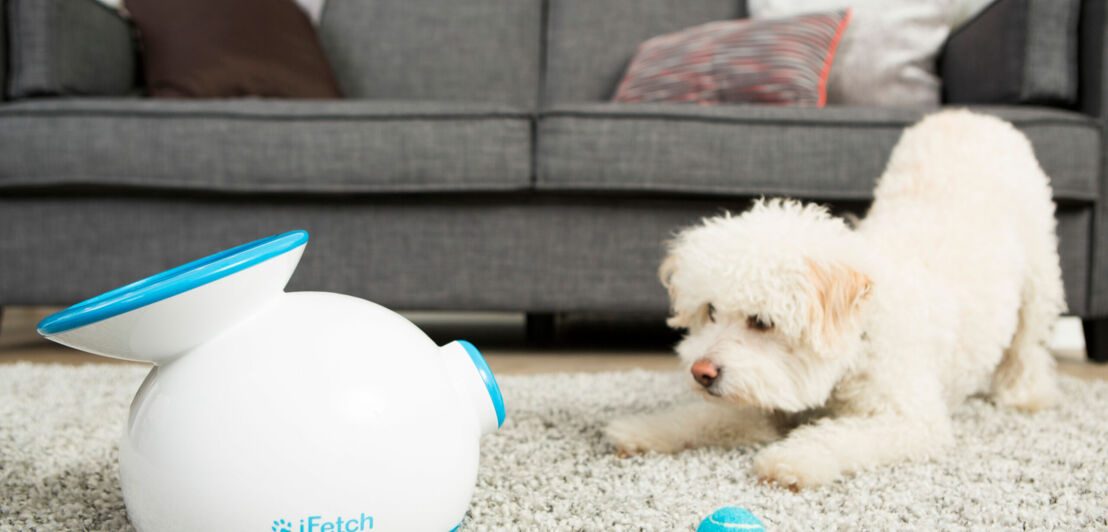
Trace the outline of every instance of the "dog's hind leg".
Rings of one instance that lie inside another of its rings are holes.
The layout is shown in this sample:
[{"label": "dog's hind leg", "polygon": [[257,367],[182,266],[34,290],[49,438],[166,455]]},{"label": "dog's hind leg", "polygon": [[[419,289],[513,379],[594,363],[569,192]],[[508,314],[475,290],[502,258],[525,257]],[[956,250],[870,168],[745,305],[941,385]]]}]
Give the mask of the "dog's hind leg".
[{"label": "dog's hind leg", "polygon": [[1029,411],[1036,411],[1052,406],[1056,400],[1057,390],[1054,359],[1047,346],[1058,317],[1065,309],[1064,294],[1056,245],[1053,237],[1032,242],[1031,251],[1029,272],[1022,289],[1017,329],[994,374],[992,384],[992,397],[997,404]]}]

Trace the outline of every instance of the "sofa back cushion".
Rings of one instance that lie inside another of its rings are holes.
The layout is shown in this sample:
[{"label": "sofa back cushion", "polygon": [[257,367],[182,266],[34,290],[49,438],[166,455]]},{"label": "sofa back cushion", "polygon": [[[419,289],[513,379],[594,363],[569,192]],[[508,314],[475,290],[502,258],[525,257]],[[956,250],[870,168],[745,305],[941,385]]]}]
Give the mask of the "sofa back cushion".
[{"label": "sofa back cushion", "polygon": [[542,0],[327,0],[318,30],[325,49],[344,93],[350,98],[491,102],[533,107],[537,101],[541,52]]},{"label": "sofa back cushion", "polygon": [[746,1],[740,0],[549,0],[547,47],[547,68],[544,91],[544,103],[606,101],[612,98],[630,60],[641,43],[653,37],[712,21],[746,17]]},{"label": "sofa back cushion", "polygon": [[128,95],[136,90],[136,55],[131,26],[114,10],[95,0],[5,0],[0,6],[4,9],[6,22],[7,73],[0,77],[5,82],[7,99],[47,96],[89,96]]}]

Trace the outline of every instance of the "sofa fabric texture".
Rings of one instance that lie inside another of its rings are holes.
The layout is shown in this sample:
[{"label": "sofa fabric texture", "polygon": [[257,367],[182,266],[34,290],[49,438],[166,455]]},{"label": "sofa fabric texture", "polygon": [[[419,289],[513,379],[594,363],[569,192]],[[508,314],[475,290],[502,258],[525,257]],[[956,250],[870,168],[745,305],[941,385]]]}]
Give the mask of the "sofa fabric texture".
[{"label": "sofa fabric texture", "polygon": [[147,92],[155,98],[210,98],[256,96],[284,98],[340,98],[342,94],[308,15],[291,0],[125,0],[125,6],[139,30]]},{"label": "sofa fabric texture", "polygon": [[746,17],[745,0],[700,0],[693,2],[679,0],[549,0],[544,101],[548,104],[597,101],[607,101],[612,98],[629,62],[640,44],[650,38],[708,22]]},{"label": "sofa fabric texture", "polygon": [[513,190],[528,187],[531,164],[531,124],[527,112],[500,104],[426,102],[354,101],[175,100],[93,99],[47,99],[17,102],[0,107],[0,188],[64,185],[118,186],[217,192],[400,192]]},{"label": "sofa fabric texture", "polygon": [[[0,227],[33,224],[41,231],[0,239],[0,264],[6,273],[0,279],[0,302],[21,301],[69,304],[208,254],[273,232],[274,227],[306,229],[311,235],[309,248],[291,281],[288,290],[326,290],[363,297],[395,309],[572,312],[652,313],[660,317],[668,306],[666,293],[655,273],[665,251],[662,244],[678,229],[727,209],[738,212],[750,207],[749,198],[729,198],[708,203],[692,199],[672,198],[612,199],[600,197],[548,198],[512,194],[492,196],[427,196],[400,201],[384,196],[354,197],[234,198],[174,196],[135,198],[106,194],[84,198],[48,197],[31,202],[0,195]],[[1064,282],[1068,303],[1075,312],[1084,308],[1088,271],[1089,210],[1063,207],[1058,215]],[[48,234],[58,260],[44,261],[36,256],[36,234]],[[83,275],[73,275],[76,261]],[[49,286],[38,280],[53,279]]]},{"label": "sofa fabric texture", "polygon": [[[807,198],[871,200],[872,188],[903,128],[921,119],[927,109],[829,107],[822,109],[761,106],[717,106],[610,104],[568,104],[554,107],[540,115],[536,161],[538,169],[536,186],[542,190],[639,191],[697,194],[742,195],[788,195]],[[1024,107],[976,107],[1012,122],[1031,139],[1041,165],[1051,178],[1056,199],[1091,201],[1097,199],[1101,135],[1097,122],[1083,114],[1053,109]]]},{"label": "sofa fabric texture", "polygon": [[771,20],[745,19],[710,22],[647,40],[639,46],[613,98],[614,102],[683,102],[703,105],[750,103],[754,104],[823,106],[826,100],[826,83],[838,43],[849,21],[849,11],[818,13]]},{"label": "sofa fabric texture", "polygon": [[6,99],[67,95],[128,95],[135,91],[137,61],[131,26],[114,11],[98,2],[87,0],[6,0],[7,42],[9,46]]},{"label": "sofa fabric texture", "polygon": [[533,108],[538,96],[540,72],[539,63],[542,28],[542,0],[393,1],[389,0],[332,1],[327,0],[318,31],[345,94],[350,98],[492,102]]},{"label": "sofa fabric texture", "polygon": [[[744,0],[328,0],[317,32],[348,101],[155,100],[132,97],[33,97],[26,93],[0,105],[0,304],[66,304],[236,243],[298,227],[312,231],[315,266],[299,269],[293,288],[331,290],[369,297],[394,308],[665,313],[665,295],[654,272],[673,230],[724,210],[742,211],[752,196],[786,194],[862,214],[900,129],[936,108],[716,106],[608,103],[637,46],[648,38],[700,24],[746,16]],[[1108,22],[1105,0],[1081,0],[1078,100],[1073,105],[1012,103],[973,107],[1015,122],[1030,138],[1054,185],[1067,304],[1085,318],[1108,319],[1108,169],[1104,158],[1108,64],[1103,31]],[[87,83],[125,71],[127,96],[136,87],[134,47],[126,21],[92,0],[0,0],[11,16],[13,1],[33,7],[65,4],[83,15],[66,15],[64,42],[81,40],[79,50],[96,54],[72,69]],[[45,46],[8,34],[11,60]],[[1070,1],[1003,0],[1032,11],[1071,6]],[[945,54],[987,55],[990,49],[951,42]],[[962,30],[967,36],[998,29],[979,17]],[[1027,38],[1027,46],[1038,49],[1061,39],[1053,29],[1046,38]],[[72,275],[76,261],[88,276]]]},{"label": "sofa fabric texture", "polygon": [[982,103],[1033,104],[1069,107],[1077,103],[1079,84],[1079,24],[1082,6],[1080,0],[1000,0],[982,11],[973,22],[954,32],[940,61],[944,101],[948,103]]},{"label": "sofa fabric texture", "polygon": [[7,9],[7,0],[0,0],[0,102],[7,100],[7,83],[9,56],[8,52]]}]

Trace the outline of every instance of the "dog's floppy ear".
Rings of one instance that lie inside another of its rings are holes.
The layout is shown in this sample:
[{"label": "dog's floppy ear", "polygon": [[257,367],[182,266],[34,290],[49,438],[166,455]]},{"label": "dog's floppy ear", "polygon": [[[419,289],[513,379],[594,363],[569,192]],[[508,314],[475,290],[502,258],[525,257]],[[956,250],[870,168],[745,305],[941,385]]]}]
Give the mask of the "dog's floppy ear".
[{"label": "dog's floppy ear", "polygon": [[674,306],[677,295],[677,289],[672,283],[672,279],[677,267],[675,254],[670,250],[660,266],[658,272],[659,279],[668,292],[670,301],[671,315],[667,320],[667,324],[671,327],[675,328],[688,327],[687,318],[682,318],[677,312]]},{"label": "dog's floppy ear", "polygon": [[671,249],[660,266],[658,272],[659,279],[668,292],[670,301],[671,315],[666,322],[671,328],[688,328],[693,324],[694,316],[679,311],[677,307],[678,295],[677,287],[672,283],[672,279],[677,269],[677,263],[676,256]]},{"label": "dog's floppy ear", "polygon": [[821,263],[807,259],[807,277],[809,289],[809,335],[813,346],[818,353],[825,356],[831,355],[840,345],[841,340],[857,326],[858,310],[861,302],[865,300],[873,286],[872,280],[866,275],[849,266],[839,263]]}]

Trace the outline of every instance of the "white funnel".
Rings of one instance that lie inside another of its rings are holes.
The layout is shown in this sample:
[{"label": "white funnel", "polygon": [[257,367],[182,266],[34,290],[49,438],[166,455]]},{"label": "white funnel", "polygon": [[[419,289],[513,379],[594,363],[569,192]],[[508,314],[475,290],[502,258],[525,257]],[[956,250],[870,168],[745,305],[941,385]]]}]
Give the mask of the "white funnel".
[{"label": "white funnel", "polygon": [[291,231],[239,246],[189,263],[130,284],[77,304],[44,319],[38,326],[38,332],[50,340],[87,352],[108,357],[162,364],[203,343],[256,314],[261,308],[277,300],[297,265],[308,239],[306,231]]}]

